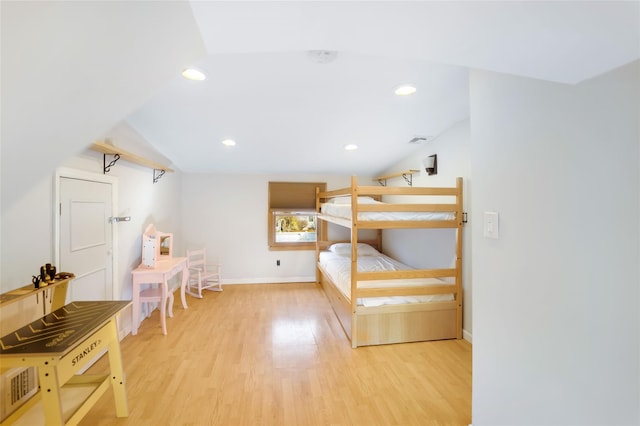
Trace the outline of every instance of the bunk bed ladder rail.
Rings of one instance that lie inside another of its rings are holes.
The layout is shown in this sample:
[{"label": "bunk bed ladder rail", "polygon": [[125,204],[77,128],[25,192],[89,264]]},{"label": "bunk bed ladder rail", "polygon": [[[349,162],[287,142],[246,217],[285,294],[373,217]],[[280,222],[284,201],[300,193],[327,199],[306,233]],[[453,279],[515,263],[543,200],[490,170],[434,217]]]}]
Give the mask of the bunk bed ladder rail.
[{"label": "bunk bed ladder rail", "polygon": [[463,308],[462,304],[463,296],[462,273],[462,258],[463,254],[462,249],[463,239],[462,231],[464,223],[466,223],[466,213],[463,213],[463,180],[461,176],[456,179],[456,218],[457,222],[456,239],[456,285],[457,289],[456,294],[456,305],[457,309],[456,316],[457,322],[456,327],[457,339],[459,340],[463,338],[462,332],[463,324]]}]

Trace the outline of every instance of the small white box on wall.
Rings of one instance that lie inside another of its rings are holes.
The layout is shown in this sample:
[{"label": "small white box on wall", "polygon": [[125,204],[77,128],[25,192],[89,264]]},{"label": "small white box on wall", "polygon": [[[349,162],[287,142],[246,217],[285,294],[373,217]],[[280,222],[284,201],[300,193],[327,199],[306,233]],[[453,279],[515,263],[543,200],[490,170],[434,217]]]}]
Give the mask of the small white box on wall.
[{"label": "small white box on wall", "polygon": [[154,225],[150,224],[146,229],[142,237],[142,266],[155,269],[157,262],[168,259],[172,257],[173,250],[172,246],[173,242],[173,233],[164,233],[156,230]]},{"label": "small white box on wall", "polygon": [[484,227],[483,225],[484,233],[484,237],[489,238],[495,239],[499,239],[499,216],[497,212],[484,212]]}]

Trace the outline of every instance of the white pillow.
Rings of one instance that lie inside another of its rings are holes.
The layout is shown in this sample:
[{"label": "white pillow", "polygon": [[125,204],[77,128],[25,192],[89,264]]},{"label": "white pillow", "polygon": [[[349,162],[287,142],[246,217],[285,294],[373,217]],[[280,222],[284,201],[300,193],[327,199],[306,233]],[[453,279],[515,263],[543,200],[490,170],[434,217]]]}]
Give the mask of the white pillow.
[{"label": "white pillow", "polygon": [[[351,204],[351,196],[340,196],[331,199],[327,202],[334,204],[344,204],[348,205]],[[358,203],[361,204],[372,204],[379,203],[371,197],[369,196],[359,196],[358,199]]]},{"label": "white pillow", "polygon": [[[351,243],[336,243],[329,246],[329,251],[342,256],[351,256]],[[367,244],[363,243],[358,243],[357,247],[359,256],[375,256],[380,254],[375,248]]]}]

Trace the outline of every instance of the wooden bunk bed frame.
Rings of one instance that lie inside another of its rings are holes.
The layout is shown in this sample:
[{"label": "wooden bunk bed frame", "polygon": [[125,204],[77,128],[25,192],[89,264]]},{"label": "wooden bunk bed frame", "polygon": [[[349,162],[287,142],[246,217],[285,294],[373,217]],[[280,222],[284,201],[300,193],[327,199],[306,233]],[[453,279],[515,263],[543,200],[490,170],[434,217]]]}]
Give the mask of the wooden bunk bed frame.
[{"label": "wooden bunk bed frame", "polygon": [[[322,287],[353,347],[372,345],[462,338],[462,238],[463,216],[463,178],[456,178],[456,187],[413,187],[359,186],[354,175],[350,187],[341,189],[316,193],[316,207],[319,227],[326,226],[325,222],[334,223],[351,229],[351,297],[344,296],[320,264],[319,259],[320,252],[334,242],[319,238],[327,233],[318,232],[318,241],[316,247],[317,281]],[[357,247],[359,230],[374,229],[379,232],[374,244],[380,250],[382,229],[399,229],[403,228],[456,228],[455,267],[450,269],[422,269],[357,273]],[[454,220],[425,220],[371,221],[358,219],[359,212],[455,212]],[[453,301],[374,306],[367,307],[357,305],[357,298],[420,295],[431,295],[436,294],[453,294]],[[444,278],[453,279],[453,284],[414,286],[410,287],[358,288],[358,281],[373,280],[408,279],[410,278]],[[390,203],[378,204],[358,204],[358,196],[370,196],[376,199],[389,195],[426,196],[431,200],[441,196],[455,197],[455,203],[407,204]],[[335,196],[351,196],[351,220],[321,214],[321,204]]]}]

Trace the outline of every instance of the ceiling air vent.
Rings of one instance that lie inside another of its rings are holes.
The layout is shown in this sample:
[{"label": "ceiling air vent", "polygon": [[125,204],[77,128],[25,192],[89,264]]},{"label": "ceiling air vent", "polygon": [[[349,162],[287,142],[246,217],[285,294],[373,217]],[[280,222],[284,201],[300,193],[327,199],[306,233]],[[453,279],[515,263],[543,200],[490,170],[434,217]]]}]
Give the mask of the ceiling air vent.
[{"label": "ceiling air vent", "polygon": [[415,135],[409,142],[409,144],[420,144],[432,141],[434,138],[431,136],[423,136]]}]

